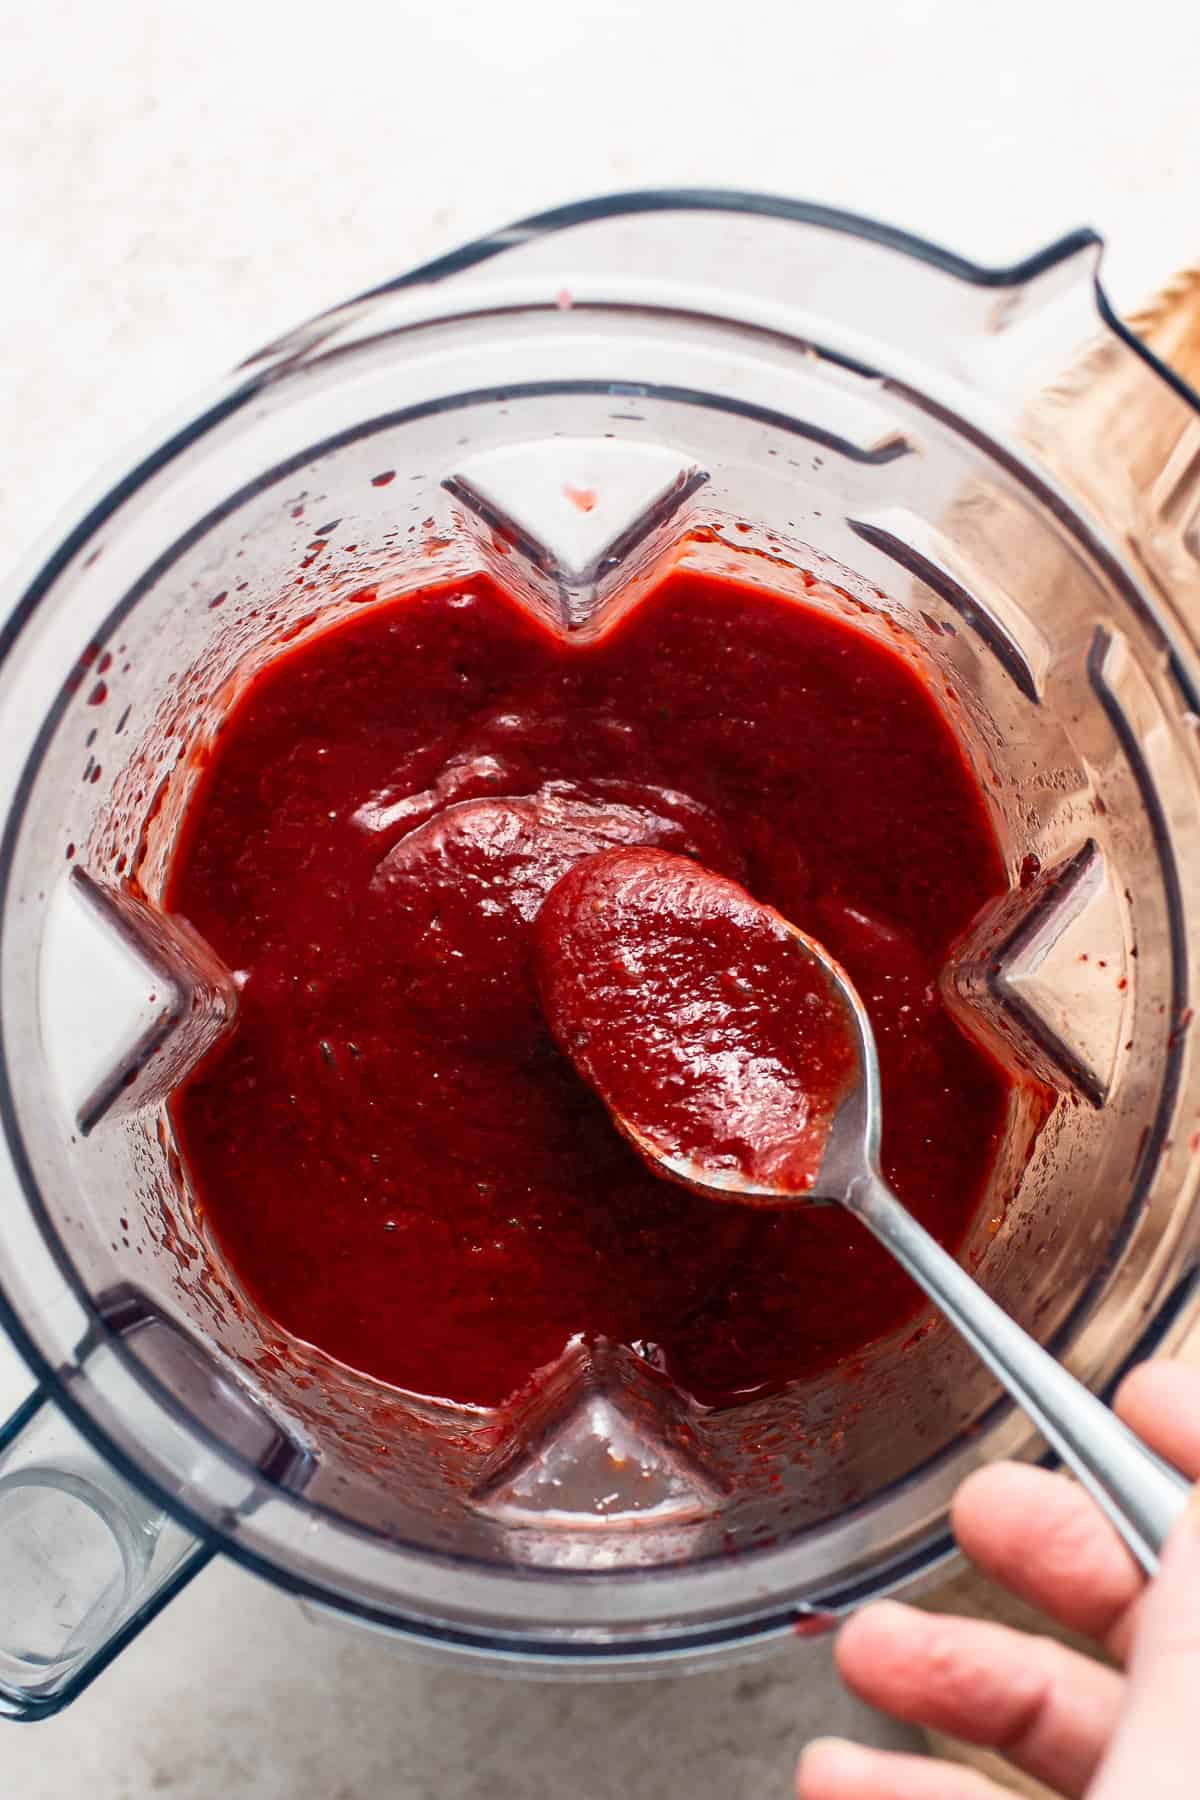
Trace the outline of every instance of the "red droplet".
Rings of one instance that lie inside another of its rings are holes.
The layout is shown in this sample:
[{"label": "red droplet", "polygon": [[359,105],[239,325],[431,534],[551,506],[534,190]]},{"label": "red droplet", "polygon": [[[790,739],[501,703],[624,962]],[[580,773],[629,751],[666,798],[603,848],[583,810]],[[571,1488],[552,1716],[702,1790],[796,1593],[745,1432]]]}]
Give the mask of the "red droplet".
[{"label": "red droplet", "polygon": [[378,474],[372,478],[371,485],[378,488],[389,485],[395,478],[395,470],[388,470]]},{"label": "red droplet", "polygon": [[810,1638],[824,1635],[836,1627],[839,1622],[838,1615],[827,1612],[814,1612],[798,1618],[793,1625],[793,1634],[801,1638]]},{"label": "red droplet", "polygon": [[575,487],[568,484],[564,486],[563,491],[565,498],[581,512],[587,514],[593,511],[597,503],[597,495],[595,490]]},{"label": "red droplet", "polygon": [[108,694],[108,688],[106,682],[99,680],[95,684],[88,696],[87,704],[91,706],[98,706],[104,703]]}]

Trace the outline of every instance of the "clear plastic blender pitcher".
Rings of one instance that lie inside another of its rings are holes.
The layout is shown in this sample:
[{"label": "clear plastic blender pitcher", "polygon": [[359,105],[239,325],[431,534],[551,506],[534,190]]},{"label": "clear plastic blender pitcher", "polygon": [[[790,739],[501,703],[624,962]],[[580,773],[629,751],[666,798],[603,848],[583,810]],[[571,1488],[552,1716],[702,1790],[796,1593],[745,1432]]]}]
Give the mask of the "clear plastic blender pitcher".
[{"label": "clear plastic blender pitcher", "polygon": [[[822,1626],[861,1600],[922,1579],[948,1554],[947,1501],[973,1465],[1040,1447],[961,1344],[934,1318],[878,1342],[853,1366],[720,1412],[705,1411],[634,1347],[573,1341],[531,1394],[496,1411],[400,1393],[353,1374],[258,1316],[211,1245],[172,1140],[166,1097],[199,1056],[236,1023],[237,985],[204,943],[157,905],[176,829],[207,742],[249,670],[353,608],[455,571],[486,568],[564,632],[595,632],[669,561],[732,570],[916,642],[991,798],[1012,889],[976,926],[943,978],[960,1016],[1053,1099],[1047,1117],[1017,1087],[1007,1144],[965,1255],[984,1286],[1096,1388],[1180,1330],[1195,1286],[1200,1079],[1190,1029],[1200,883],[1200,402],[1111,316],[1096,282],[1099,241],[1079,232],[1012,269],[982,269],[869,220],[745,194],[663,192],[590,202],[518,224],[331,312],[268,347],[80,510],[13,592],[1,642],[0,1057],[0,1312],[39,1389],[0,1435],[0,1705],[15,1718],[59,1708],[217,1551],[235,1557],[309,1606],[442,1655],[548,1674],[618,1674],[697,1665]],[[1148,323],[1185,364],[1183,292]]]}]

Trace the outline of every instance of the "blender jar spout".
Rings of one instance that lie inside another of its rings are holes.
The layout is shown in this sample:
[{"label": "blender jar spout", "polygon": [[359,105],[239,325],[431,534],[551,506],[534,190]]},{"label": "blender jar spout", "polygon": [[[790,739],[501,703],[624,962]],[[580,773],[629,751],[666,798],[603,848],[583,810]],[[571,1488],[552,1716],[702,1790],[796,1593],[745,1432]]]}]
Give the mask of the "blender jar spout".
[{"label": "blender jar spout", "polygon": [[117,1472],[39,1392],[26,1402],[0,1431],[0,1717],[31,1722],[53,1715],[77,1696],[214,1555],[213,1549],[190,1533]]},{"label": "blender jar spout", "polygon": [[[76,1387],[83,1378],[113,1408],[135,1412],[159,1455],[185,1455],[189,1471],[172,1491],[177,1511],[128,1475],[78,1428],[64,1407],[37,1391],[0,1430],[0,1716],[29,1722],[48,1717],[76,1698],[214,1555],[218,1546],[212,1533],[184,1522],[194,1496],[217,1500],[227,1520],[248,1514],[262,1498],[258,1478],[303,1490],[312,1464],[307,1445],[279,1425],[229,1367],[219,1368],[203,1347],[132,1284],[115,1286],[96,1300],[100,1319],[77,1347]],[[161,1398],[185,1393],[210,1434],[187,1432]],[[236,1445],[245,1467],[235,1469],[216,1444]]]}]

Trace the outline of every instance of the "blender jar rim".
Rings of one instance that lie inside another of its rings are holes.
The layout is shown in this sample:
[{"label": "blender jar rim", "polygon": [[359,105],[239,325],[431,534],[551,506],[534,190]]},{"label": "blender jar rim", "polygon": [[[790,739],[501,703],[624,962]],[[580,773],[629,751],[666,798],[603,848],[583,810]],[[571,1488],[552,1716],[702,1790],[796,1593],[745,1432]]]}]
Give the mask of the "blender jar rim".
[{"label": "blender jar rim", "polygon": [[[351,315],[369,314],[373,305],[403,289],[435,284],[537,238],[627,214],[732,213],[796,222],[863,239],[929,266],[967,285],[992,289],[1017,287],[1091,249],[1099,256],[1103,240],[1088,227],[1066,234],[1028,257],[1007,265],[985,267],[929,241],[865,215],[769,195],[714,189],[663,189],[612,194],[536,213],[363,292],[314,318],[247,359],[176,432],[162,440],[69,529],[59,531],[56,549],[17,591],[14,606],[0,623],[0,666],[10,655],[20,635],[62,570],[126,500],[214,426],[241,409],[266,381],[320,346]],[[504,1652],[504,1632],[459,1632],[399,1609],[377,1608],[300,1576],[226,1532],[157,1484],[87,1411],[35,1344],[5,1290],[0,1285],[0,1321],[38,1379],[44,1392],[107,1461],[205,1543],[296,1594],[395,1629],[411,1618],[414,1635]],[[798,1610],[769,1606],[718,1626],[701,1624],[679,1638],[680,1654],[700,1649],[707,1643],[792,1630]],[[1093,283],[1098,319],[1199,415],[1200,397],[1115,315],[1095,269]],[[563,1584],[668,1579],[680,1571],[669,1568],[587,1572],[537,1568],[535,1579]],[[1154,1318],[1128,1360],[1139,1360],[1167,1330],[1196,1283],[1188,1276]],[[24,1158],[6,1077],[0,1084],[0,1112],[27,1196],[36,1183]],[[548,1658],[628,1659],[638,1651],[627,1638],[608,1647],[549,1645]],[[902,1580],[909,1562],[927,1570],[950,1551],[950,1538],[945,1534],[912,1550],[894,1576]],[[112,1345],[160,1401],[175,1410],[174,1397],[115,1338]],[[395,1550],[484,1573],[477,1559],[395,1543]],[[791,1545],[778,1549],[747,1549],[740,1560],[745,1568],[786,1557]],[[15,814],[10,811],[0,863],[0,879],[8,886]],[[536,1651],[536,1627],[530,1636],[512,1640],[512,1653],[527,1661]],[[898,1489],[926,1477],[949,1448],[894,1484]],[[666,1635],[646,1647],[653,1661],[671,1651]],[[847,1593],[827,1596],[830,1606],[850,1606],[856,1598],[852,1585]],[[213,1437],[212,1443],[231,1463],[240,1463],[239,1453]],[[282,1488],[279,1495],[312,1511],[313,1503]],[[337,1513],[341,1530],[367,1531]],[[206,1428],[188,1416],[187,1429],[204,1434]],[[254,1480],[270,1484],[254,1467]]]}]

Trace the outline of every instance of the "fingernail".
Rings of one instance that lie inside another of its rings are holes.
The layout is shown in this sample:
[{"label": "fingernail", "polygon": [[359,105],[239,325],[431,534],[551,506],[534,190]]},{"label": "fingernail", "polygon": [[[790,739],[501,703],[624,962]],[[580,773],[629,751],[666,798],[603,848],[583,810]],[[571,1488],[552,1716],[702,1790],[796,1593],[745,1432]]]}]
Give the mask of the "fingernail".
[{"label": "fingernail", "polygon": [[892,1599],[884,1599],[870,1602],[852,1615],[845,1628],[857,1630],[863,1626],[872,1630],[881,1628],[885,1631],[895,1632],[904,1630],[911,1631],[914,1625],[923,1621],[925,1615],[917,1608]]},{"label": "fingernail", "polygon": [[826,1736],[811,1740],[801,1753],[801,1767],[807,1762],[821,1760],[828,1766],[831,1762],[843,1766],[861,1761],[866,1752],[863,1746],[854,1741],[833,1736]]},{"label": "fingernail", "polygon": [[1168,1544],[1164,1548],[1164,1556],[1169,1550],[1175,1558],[1181,1553],[1186,1554],[1189,1567],[1195,1563],[1200,1547],[1200,1482],[1191,1487],[1175,1525],[1169,1535]]},{"label": "fingernail", "polygon": [[911,1618],[919,1610],[908,1604],[891,1598],[886,1598],[869,1603],[871,1604],[862,1611],[869,1612],[875,1618],[881,1617],[894,1621]]},{"label": "fingernail", "polygon": [[859,1748],[851,1741],[834,1737],[823,1737],[812,1740],[801,1752],[797,1770],[796,1789],[798,1800],[805,1800],[806,1781],[821,1778],[824,1782],[845,1772],[848,1764],[852,1767],[858,1756]]}]

